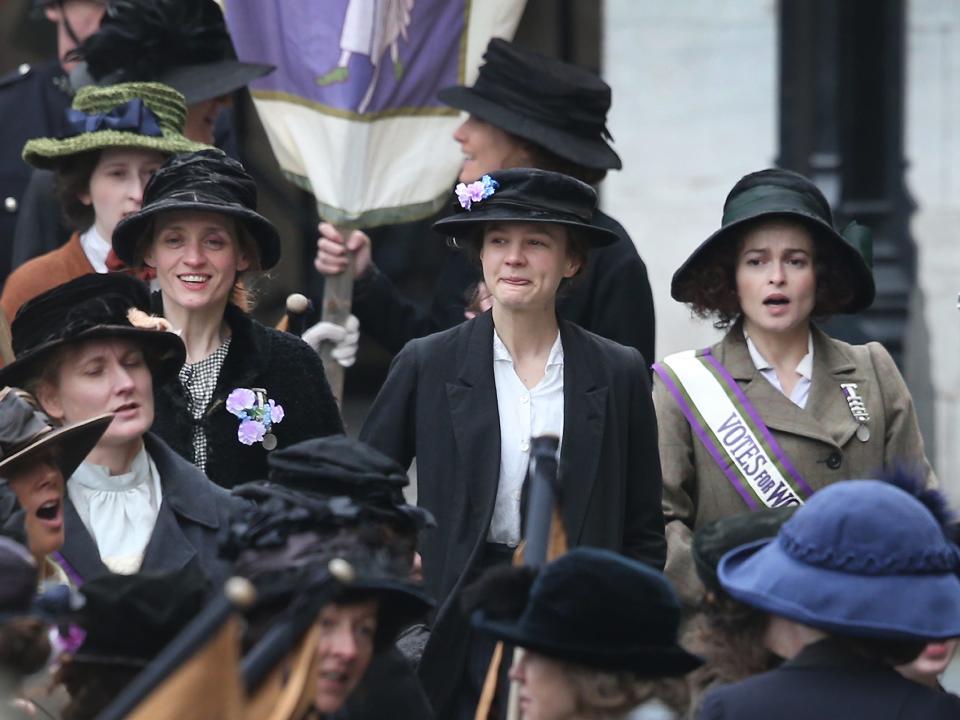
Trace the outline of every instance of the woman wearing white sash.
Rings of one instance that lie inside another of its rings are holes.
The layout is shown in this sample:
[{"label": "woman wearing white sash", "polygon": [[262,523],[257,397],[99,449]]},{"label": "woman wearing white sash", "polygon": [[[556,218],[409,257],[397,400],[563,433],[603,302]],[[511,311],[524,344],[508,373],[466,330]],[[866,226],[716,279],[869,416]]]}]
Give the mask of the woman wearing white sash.
[{"label": "woman wearing white sash", "polygon": [[[673,276],[671,297],[690,306],[696,316],[715,319],[715,327],[729,329],[722,340],[710,348],[671,356],[655,366],[654,400],[658,418],[668,549],[667,573],[687,603],[695,603],[701,591],[689,553],[693,530],[713,520],[760,507],[799,504],[814,491],[840,479],[865,477],[899,464],[914,466],[932,483],[936,481],[925,454],[910,393],[889,353],[877,342],[853,346],[828,336],[811,321],[815,318],[863,311],[873,302],[875,291],[871,270],[854,244],[834,229],[830,205],[812,182],[793,172],[772,168],[747,175],[736,184],[725,201],[722,227],[701,244]],[[844,234],[863,237],[862,227],[851,226]]]}]

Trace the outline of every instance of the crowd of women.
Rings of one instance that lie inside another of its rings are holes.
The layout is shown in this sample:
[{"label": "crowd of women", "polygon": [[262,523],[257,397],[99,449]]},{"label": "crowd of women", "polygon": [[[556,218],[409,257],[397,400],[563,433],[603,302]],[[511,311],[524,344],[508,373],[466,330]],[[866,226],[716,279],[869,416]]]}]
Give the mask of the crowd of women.
[{"label": "crowd of women", "polygon": [[[255,286],[282,256],[278,231],[257,209],[257,185],[241,164],[184,129],[190,113],[183,94],[143,67],[103,74],[96,33],[86,45],[98,81],[77,91],[62,134],[28,140],[22,158],[53,176],[53,188],[73,233],[8,276],[0,303],[9,318],[14,357],[0,373],[0,714],[92,719],[105,710],[235,575],[256,590],[242,634],[242,652],[258,655],[285,632],[294,639],[275,660],[281,680],[265,684],[246,672],[239,702],[228,714],[195,697],[196,717],[301,718],[524,718],[531,720],[614,718],[960,718],[960,700],[938,684],[960,637],[960,531],[926,457],[910,393],[890,354],[879,344],[851,345],[825,334],[818,319],[868,309],[875,295],[865,227],[837,231],[829,204],[810,179],[783,169],[761,169],[736,181],[723,204],[720,228],[695,248],[673,277],[671,296],[726,332],[715,346],[654,359],[652,297],[643,262],[622,226],[598,210],[595,185],[620,164],[605,126],[611,90],[592,73],[493,39],[476,83],[439,94],[469,116],[453,136],[466,155],[461,176],[423,251],[449,254],[431,311],[424,314],[372,263],[369,237],[320,224],[315,266],[325,276],[355,265],[359,326],[398,353],[355,441],[348,438],[314,346],[251,318]],[[543,434],[559,438],[558,506],[544,566],[523,565],[532,439]],[[103,22],[109,37],[138,4],[127,0]],[[416,461],[417,507],[403,500],[408,468]],[[221,59],[229,64],[246,80],[269,69]]]}]

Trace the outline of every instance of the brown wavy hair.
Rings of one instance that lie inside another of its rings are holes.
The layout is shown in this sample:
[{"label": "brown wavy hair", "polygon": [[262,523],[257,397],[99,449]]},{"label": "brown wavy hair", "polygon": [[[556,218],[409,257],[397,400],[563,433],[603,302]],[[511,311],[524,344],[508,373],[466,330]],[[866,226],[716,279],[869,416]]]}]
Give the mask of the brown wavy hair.
[{"label": "brown wavy hair", "polygon": [[816,294],[812,317],[826,318],[839,312],[853,300],[854,290],[847,285],[843,274],[842,261],[835,249],[836,240],[824,237],[823,232],[791,215],[763,216],[741,226],[705,250],[702,258],[690,270],[676,288],[676,293],[690,308],[693,315],[703,319],[714,319],[713,325],[718,329],[728,328],[742,314],[736,286],[736,273],[737,263],[747,234],[764,225],[787,224],[803,228],[808,232],[813,244],[813,258],[816,281]]},{"label": "brown wavy hair", "polygon": [[54,177],[54,190],[61,208],[62,215],[72,229],[82,233],[89,229],[95,222],[95,211],[92,205],[83,203],[79,196],[89,192],[91,178],[100,158],[101,150],[92,150],[64,158],[57,167]]}]

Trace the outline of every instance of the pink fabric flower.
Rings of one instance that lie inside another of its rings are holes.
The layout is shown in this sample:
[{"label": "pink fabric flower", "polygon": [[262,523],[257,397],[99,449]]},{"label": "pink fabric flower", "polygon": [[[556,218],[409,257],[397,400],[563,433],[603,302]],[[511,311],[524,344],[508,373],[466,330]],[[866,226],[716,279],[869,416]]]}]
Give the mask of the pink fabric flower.
[{"label": "pink fabric flower", "polygon": [[239,425],[237,437],[240,442],[248,446],[263,440],[266,430],[262,422],[251,420],[243,420]]},{"label": "pink fabric flower", "polygon": [[249,389],[245,388],[237,388],[230,393],[226,401],[226,407],[227,411],[239,418],[242,418],[245,410],[252,408],[256,402],[255,394]]},{"label": "pink fabric flower", "polygon": [[277,404],[271,398],[268,402],[270,410],[271,423],[274,424],[280,423],[283,419],[285,415],[284,409],[281,405]]}]

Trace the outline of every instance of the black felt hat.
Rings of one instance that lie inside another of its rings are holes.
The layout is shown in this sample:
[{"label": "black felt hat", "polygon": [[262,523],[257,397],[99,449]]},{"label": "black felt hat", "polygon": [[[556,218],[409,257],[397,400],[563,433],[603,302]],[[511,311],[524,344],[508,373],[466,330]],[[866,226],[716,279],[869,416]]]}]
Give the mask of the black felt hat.
[{"label": "black felt hat", "polygon": [[113,414],[106,414],[63,427],[56,428],[50,419],[41,411],[35,399],[24,391],[8,387],[0,391],[0,484],[4,484],[14,472],[39,458],[53,457],[64,479],[68,479],[94,447],[113,419]]},{"label": "black felt hat", "polygon": [[178,335],[163,328],[170,327],[164,319],[149,317],[149,290],[143,282],[123,273],[91,273],[55,287],[30,300],[20,308],[11,326],[13,349],[17,360],[0,369],[0,385],[22,386],[38,374],[50,352],[62,346],[95,339],[115,338],[135,341],[142,346],[150,363],[155,382],[162,382],[177,375],[185,359],[185,348]]},{"label": "black felt hat", "polygon": [[[607,671],[628,671],[651,677],[681,675],[699,666],[702,661],[679,646],[677,640],[681,609],[674,591],[662,574],[638,562],[606,550],[591,548],[576,548],[540,569],[526,593],[517,582],[494,583],[474,589],[473,624],[479,631],[550,657]],[[510,585],[514,594],[526,596],[520,604],[505,602],[503,589]],[[523,575],[525,568],[514,568],[511,573]]]},{"label": "black felt hat", "polygon": [[169,85],[184,95],[188,105],[228,94],[273,71],[273,65],[238,62],[235,55],[222,12],[215,0],[112,0],[99,29],[78,46],[74,55],[82,61],[81,66],[71,74],[71,83],[78,88],[89,82],[104,85],[135,81],[154,81]]},{"label": "black felt hat", "polygon": [[7,537],[0,536],[0,576],[3,580],[0,584],[0,623],[13,618],[31,614],[37,588],[38,570],[35,560],[25,546]]},{"label": "black felt hat", "polygon": [[[840,269],[851,290],[849,303],[838,311],[848,313],[860,312],[871,305],[875,296],[874,279],[869,265],[872,256],[870,232],[862,226],[852,223],[842,234],[835,229],[830,205],[817,186],[803,175],[787,170],[772,168],[751,173],[740,179],[732,189],[726,199],[720,228],[704,241],[687,259],[672,277],[671,296],[681,302],[692,302],[693,298],[685,294],[690,274],[710,259],[711,250],[735,239],[747,225],[762,218],[787,218],[803,223],[816,235],[833,246],[839,258]],[[735,252],[732,243],[729,252]]]},{"label": "black felt hat", "polygon": [[113,232],[112,245],[117,256],[130,267],[143,259],[136,257],[139,245],[152,229],[154,221],[159,213],[171,211],[197,211],[218,213],[234,218],[242,224],[258,246],[260,270],[269,270],[280,260],[281,248],[278,232],[271,222],[257,212],[257,190],[255,182],[239,162],[215,150],[205,150],[171,157],[156,171],[145,187],[141,210],[121,220]]},{"label": "black felt hat", "polygon": [[270,454],[268,460],[271,482],[294,490],[327,496],[345,496],[354,500],[362,517],[377,518],[409,525],[416,530],[435,526],[435,520],[428,510],[408,504],[401,490],[409,484],[409,477],[396,462],[374,448],[344,434],[306,440]]},{"label": "black felt hat", "polygon": [[210,583],[196,562],[190,562],[179,570],[162,573],[142,572],[130,575],[108,573],[95,577],[84,584],[81,590],[85,602],[74,620],[86,633],[85,639],[73,657],[75,661],[143,667],[153,660],[202,609],[209,598],[211,590]]},{"label": "black felt hat", "polygon": [[459,200],[456,212],[434,223],[434,231],[459,239],[473,236],[484,223],[500,222],[550,223],[564,226],[576,232],[593,246],[608,245],[616,241],[617,236],[613,231],[593,225],[592,220],[597,206],[597,196],[592,187],[572,177],[556,172],[530,168],[512,168],[492,173],[469,185],[459,184],[455,192]]},{"label": "black felt hat", "polygon": [[442,89],[437,96],[444,103],[465,111],[509,133],[531,141],[559,156],[585,167],[597,169],[618,169],[622,167],[621,160],[607,142],[612,138],[605,124],[611,101],[611,88],[597,76],[584,68],[532,52],[500,38],[494,38],[489,42],[476,82],[472,87],[458,86]]},{"label": "black felt hat", "polygon": [[693,559],[698,575],[708,590],[715,591],[722,590],[717,573],[717,569],[722,556],[733,549],[756,541],[775,537],[781,526],[796,512],[796,506],[780,508],[765,508],[720,519],[707,524],[694,533],[692,548]]}]

